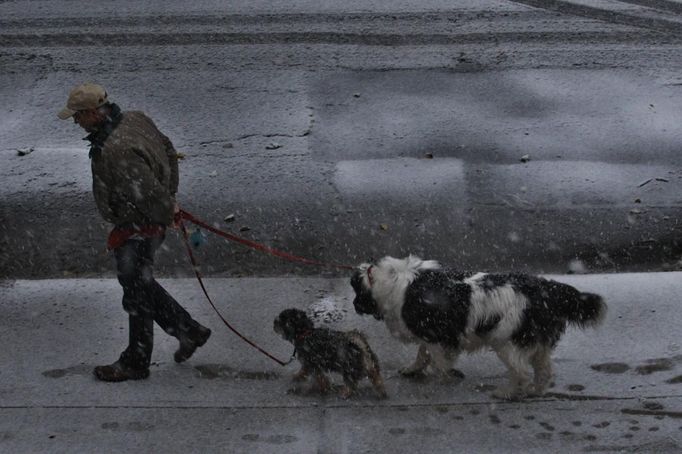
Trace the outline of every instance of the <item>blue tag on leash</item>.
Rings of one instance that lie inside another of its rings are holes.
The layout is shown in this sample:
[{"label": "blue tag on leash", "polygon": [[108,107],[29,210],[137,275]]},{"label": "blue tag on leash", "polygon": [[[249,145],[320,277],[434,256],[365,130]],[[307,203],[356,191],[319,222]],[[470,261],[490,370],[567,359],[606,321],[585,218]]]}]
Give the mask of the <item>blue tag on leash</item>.
[{"label": "blue tag on leash", "polygon": [[193,247],[197,248],[207,243],[207,239],[205,234],[199,229],[197,227],[190,235],[189,240]]}]

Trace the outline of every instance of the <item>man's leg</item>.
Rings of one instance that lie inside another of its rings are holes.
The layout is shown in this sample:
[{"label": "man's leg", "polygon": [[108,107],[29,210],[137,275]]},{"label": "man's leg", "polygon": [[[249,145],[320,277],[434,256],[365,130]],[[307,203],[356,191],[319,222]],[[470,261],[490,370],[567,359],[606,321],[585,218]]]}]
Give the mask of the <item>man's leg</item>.
[{"label": "man's leg", "polygon": [[129,314],[129,342],[128,346],[121,355],[120,360],[126,364],[138,369],[144,369],[149,367],[153,346],[153,319],[146,317],[142,317]]},{"label": "man's leg", "polygon": [[198,347],[204,346],[211,334],[211,330],[203,326],[194,320],[190,315],[157,281],[154,281],[150,288],[155,306],[154,315],[154,319],[165,332],[177,338],[180,344],[178,349],[174,355],[175,362],[183,362],[190,358]]},{"label": "man's leg", "polygon": [[149,246],[147,258],[148,269],[144,272],[147,295],[145,302],[147,309],[152,315],[155,322],[167,333],[177,338],[181,344],[174,356],[175,362],[182,362],[190,358],[197,348],[204,345],[210,336],[211,331],[194,320],[188,312],[153,278],[152,268],[154,259],[154,254],[163,242],[163,236],[146,240]]},{"label": "man's leg", "polygon": [[147,378],[149,374],[149,365],[153,348],[153,315],[150,311],[146,302],[148,298],[148,282],[151,271],[151,264],[149,260],[150,248],[146,241],[138,240],[129,240],[115,251],[118,279],[123,289],[123,308],[129,315],[129,341],[128,346],[120,356],[118,361],[108,366],[99,366],[95,368],[94,373],[97,378],[104,381],[120,381]]}]

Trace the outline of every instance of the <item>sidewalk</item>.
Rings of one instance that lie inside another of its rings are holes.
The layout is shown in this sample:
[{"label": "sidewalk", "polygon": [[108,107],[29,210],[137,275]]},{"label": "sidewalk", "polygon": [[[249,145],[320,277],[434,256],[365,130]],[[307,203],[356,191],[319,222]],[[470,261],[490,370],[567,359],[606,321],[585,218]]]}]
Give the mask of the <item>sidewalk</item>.
[{"label": "sidewalk", "polygon": [[416,351],[392,340],[383,326],[370,318],[361,318],[352,310],[352,290],[345,279],[297,278],[207,279],[207,288],[228,320],[268,351],[286,361],[293,348],[271,331],[273,317],[283,308],[335,305],[333,328],[364,330],[381,361],[390,399],[378,401],[365,381],[360,394],[351,400],[286,394],[296,365],[280,367],[238,339],[222,325],[203,298],[197,283],[189,278],[160,281],[198,320],[215,330],[210,342],[185,364],[175,364],[171,358],[177,342],[158,330],[150,380],[115,384],[96,382],[91,373],[93,366],[113,361],[126,341],[127,323],[119,302],[120,290],[115,280],[57,280],[0,282],[0,336],[6,344],[0,355],[0,452],[247,452],[298,453],[421,452],[679,452],[682,448],[682,344],[679,334],[682,273],[556,276],[558,280],[604,295],[610,307],[606,322],[599,330],[568,330],[555,353],[556,383],[547,396],[518,403],[498,402],[488,394],[505,380],[503,366],[490,352],[463,357],[457,365],[467,376],[460,384],[444,384],[433,378],[415,382],[398,377],[397,370],[411,360]]}]

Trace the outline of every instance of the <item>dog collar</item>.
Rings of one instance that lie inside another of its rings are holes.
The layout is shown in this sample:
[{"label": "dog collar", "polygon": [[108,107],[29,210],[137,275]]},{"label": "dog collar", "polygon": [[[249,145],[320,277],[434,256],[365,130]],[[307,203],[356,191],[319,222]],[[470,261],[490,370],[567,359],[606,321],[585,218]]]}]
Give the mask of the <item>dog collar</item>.
[{"label": "dog collar", "polygon": [[312,332],[311,330],[307,330],[296,336],[296,340],[301,341],[312,334]]},{"label": "dog collar", "polygon": [[370,265],[367,270],[367,275],[370,288],[371,287],[373,286],[372,269],[374,265]]}]

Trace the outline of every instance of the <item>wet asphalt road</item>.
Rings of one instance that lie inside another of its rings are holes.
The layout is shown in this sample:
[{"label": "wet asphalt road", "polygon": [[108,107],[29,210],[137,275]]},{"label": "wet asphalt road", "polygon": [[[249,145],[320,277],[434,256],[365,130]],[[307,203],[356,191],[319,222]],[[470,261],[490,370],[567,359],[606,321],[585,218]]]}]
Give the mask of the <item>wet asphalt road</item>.
[{"label": "wet asphalt road", "polygon": [[[91,10],[75,10],[70,2],[5,2],[0,4],[0,175],[0,277],[97,276],[111,274],[112,263],[103,246],[108,227],[98,218],[91,195],[86,145],[76,125],[55,119],[71,86],[86,80],[101,82],[122,108],[145,110],[182,151],[180,203],[187,211],[236,234],[301,256],[353,265],[372,257],[413,253],[469,269],[563,272],[676,269],[682,252],[682,168],[679,156],[681,100],[679,13],[667,2],[649,2],[650,10],[629,2],[611,14],[562,2],[462,2],[458,9],[446,9],[440,2],[356,5],[238,3],[229,11],[203,1],[188,7],[170,1],[163,10],[128,2],[100,5]],[[209,243],[197,252],[204,271],[214,275],[344,274],[336,270],[292,264],[209,236]],[[178,234],[171,233],[158,261],[158,274],[172,276],[190,273]],[[34,148],[27,156],[18,156],[17,149]]]}]

